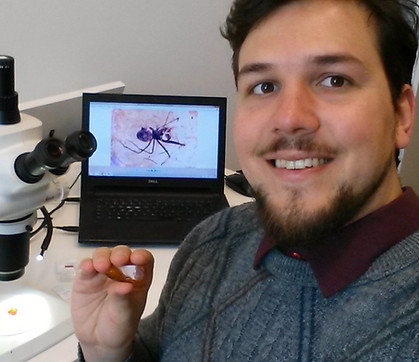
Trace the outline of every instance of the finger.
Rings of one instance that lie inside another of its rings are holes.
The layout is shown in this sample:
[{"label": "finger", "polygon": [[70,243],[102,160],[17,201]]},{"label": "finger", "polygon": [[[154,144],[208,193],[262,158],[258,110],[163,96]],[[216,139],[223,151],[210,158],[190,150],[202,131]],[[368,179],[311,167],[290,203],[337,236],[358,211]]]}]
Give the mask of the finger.
[{"label": "finger", "polygon": [[132,252],[132,251],[128,246],[124,245],[121,245],[114,247],[111,251],[110,259],[112,264],[119,266],[130,264],[130,259]]},{"label": "finger", "polygon": [[141,278],[146,284],[150,284],[152,280],[154,264],[154,257],[149,251],[145,250],[135,250],[131,255],[131,264],[137,265],[138,271],[138,278],[142,277]]},{"label": "finger", "polygon": [[[112,265],[105,273],[109,278],[115,281],[126,282],[134,284],[138,286],[144,286],[151,283],[154,259],[151,253],[145,250],[136,250],[131,253],[130,258],[128,265],[124,265],[119,267]],[[125,254],[126,250],[123,249],[124,254],[122,259],[125,260],[127,254]]]},{"label": "finger", "polygon": [[151,266],[154,262],[154,259],[152,254],[148,251],[144,249],[137,249],[139,250],[135,250],[132,252],[130,260],[132,264],[137,265]]},{"label": "finger", "polygon": [[93,265],[93,262],[91,258],[86,258],[80,262],[77,269],[76,278],[80,279],[81,280],[89,280],[96,276],[98,272],[96,270]]},{"label": "finger", "polygon": [[104,284],[106,281],[102,276],[95,268],[93,264],[93,260],[89,258],[82,260],[79,264],[73,285],[73,291],[77,291],[81,293],[89,292],[93,293],[95,291],[102,289]]},{"label": "finger", "polygon": [[[132,251],[127,245],[119,245],[112,249],[104,247],[98,249],[94,252],[93,259],[93,263],[94,267],[98,272],[103,273],[111,279],[117,282],[131,283],[140,288],[148,288],[152,280],[154,259],[151,253],[146,250],[136,250]],[[131,291],[128,286],[114,286],[110,289],[115,292],[117,289],[117,294],[125,294]],[[129,273],[125,275],[126,270],[123,267],[127,265],[134,265],[136,266],[134,274]]]},{"label": "finger", "polygon": [[93,266],[98,272],[103,273],[110,268],[111,264],[112,264],[110,259],[111,255],[111,249],[106,247],[100,247],[95,250],[93,254]]},{"label": "finger", "polygon": [[[131,284],[125,283],[116,283],[112,285],[108,294],[109,307],[112,315],[118,320],[118,323],[134,325],[136,330],[138,321],[145,307],[146,293],[143,291],[138,291],[133,293],[134,288]],[[137,321],[137,323],[133,323],[133,321]]]}]

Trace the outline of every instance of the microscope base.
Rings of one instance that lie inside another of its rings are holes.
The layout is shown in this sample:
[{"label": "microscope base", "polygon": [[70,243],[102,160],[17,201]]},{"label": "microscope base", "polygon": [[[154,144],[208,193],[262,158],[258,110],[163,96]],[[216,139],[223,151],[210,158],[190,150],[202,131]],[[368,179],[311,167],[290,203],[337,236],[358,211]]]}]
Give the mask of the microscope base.
[{"label": "microscope base", "polygon": [[3,283],[0,292],[0,361],[9,362],[15,362],[26,361],[56,344],[73,333],[69,304],[59,299],[40,291],[22,286],[18,284],[7,284]]}]

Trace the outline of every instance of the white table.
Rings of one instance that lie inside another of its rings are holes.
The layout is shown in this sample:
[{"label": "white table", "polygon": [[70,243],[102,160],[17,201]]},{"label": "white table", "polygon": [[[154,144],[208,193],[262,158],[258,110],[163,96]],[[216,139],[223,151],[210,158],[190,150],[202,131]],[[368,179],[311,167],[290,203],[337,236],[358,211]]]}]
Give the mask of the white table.
[{"label": "white table", "polygon": [[[45,255],[44,260],[40,262],[36,260],[44,235],[42,231],[31,240],[30,260],[23,277],[11,283],[37,289],[67,301],[66,307],[70,308],[69,304],[72,279],[74,270],[71,266],[76,266],[81,259],[91,256],[94,248],[80,245],[77,241],[77,235],[55,229],[52,241]],[[177,246],[150,246],[146,248],[151,251],[155,259],[155,269],[153,283],[149,293],[144,316],[150,314],[157,305],[161,290],[165,282],[170,263],[177,249]],[[43,362],[47,361],[62,362],[71,362],[77,358],[76,350],[77,341],[74,334],[28,361],[35,362]],[[55,226],[78,225],[79,203],[67,203],[64,207],[53,214],[53,222]],[[230,205],[234,206],[251,200],[250,198],[241,195],[225,186],[225,193]],[[73,165],[68,175],[69,180],[75,179],[79,169],[77,165]],[[79,185],[77,184],[70,192],[70,196],[79,196]],[[50,211],[55,204],[47,205]],[[227,174],[232,172],[227,170]]]}]

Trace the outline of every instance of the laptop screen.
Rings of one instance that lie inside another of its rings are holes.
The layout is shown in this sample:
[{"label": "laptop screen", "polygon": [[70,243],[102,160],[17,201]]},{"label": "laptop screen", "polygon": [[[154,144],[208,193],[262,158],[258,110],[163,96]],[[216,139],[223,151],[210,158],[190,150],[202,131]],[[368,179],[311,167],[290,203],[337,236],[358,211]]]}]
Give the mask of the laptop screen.
[{"label": "laptop screen", "polygon": [[116,94],[83,94],[83,126],[95,136],[97,143],[97,150],[88,161],[86,170],[89,177],[108,178],[185,179],[216,180],[220,175],[220,166],[224,170],[226,99],[221,97],[160,96]]}]

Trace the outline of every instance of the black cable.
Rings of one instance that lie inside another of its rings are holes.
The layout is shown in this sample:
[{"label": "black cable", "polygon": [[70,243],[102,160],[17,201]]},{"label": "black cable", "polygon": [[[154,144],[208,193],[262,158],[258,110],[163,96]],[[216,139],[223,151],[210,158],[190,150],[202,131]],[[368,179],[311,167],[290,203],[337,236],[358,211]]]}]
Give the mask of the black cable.
[{"label": "black cable", "polygon": [[68,197],[63,200],[66,202],[80,202],[80,197]]},{"label": "black cable", "polygon": [[[37,229],[36,229],[30,233],[30,237],[32,237],[38,233],[41,230],[46,227],[47,231],[43,241],[41,245],[41,251],[39,255],[42,257],[49,246],[52,238],[53,231],[54,225],[53,227],[52,219],[51,215],[58,210],[63,207],[66,202],[80,202],[80,197],[68,197],[62,200],[61,200],[59,204],[53,209],[49,213],[45,206],[42,206],[40,209],[43,215],[43,220]],[[78,226],[64,226],[62,227],[55,227],[55,228],[71,232],[78,232]],[[71,190],[74,186],[81,175],[80,172],[78,175],[71,185],[70,184],[69,190]]]},{"label": "black cable", "polygon": [[[64,206],[65,202],[80,202],[80,197],[68,197],[64,199],[52,210],[49,213],[50,216],[59,209]],[[34,236],[47,225],[45,223],[45,218],[38,227],[38,228],[33,231],[30,233],[30,237]],[[81,171],[69,187],[70,191],[74,186],[80,177],[81,175]]]},{"label": "black cable", "polygon": [[[49,215],[52,220],[51,215],[65,205],[66,202],[80,202],[80,197],[70,197],[63,199],[59,204],[59,205],[49,212]],[[30,233],[30,237],[32,237],[36,235],[39,231],[46,227],[46,226],[45,216],[44,219],[41,223],[35,230]],[[53,228],[57,228],[66,231],[73,232],[77,232],[79,227],[75,226],[65,226],[64,228],[66,229],[62,229],[63,227],[55,227]]]},{"label": "black cable", "polygon": [[55,229],[57,229],[68,232],[77,232],[79,231],[79,227],[77,226],[54,226]]},{"label": "black cable", "polygon": [[30,233],[30,237],[32,238],[34,236],[41,230],[46,226],[45,219],[46,218],[44,218],[40,225],[34,230]]},{"label": "black cable", "polygon": [[[32,237],[45,227],[47,226],[46,223],[45,213],[43,212],[47,212],[50,219],[51,219],[51,215],[65,205],[65,200],[62,200],[54,209],[49,212],[47,211],[45,207],[43,207],[40,209],[44,216],[44,219],[38,227],[38,228],[31,232],[30,236]],[[43,208],[44,210],[44,211],[42,210]]]},{"label": "black cable", "polygon": [[81,176],[81,172],[79,172],[79,173],[73,182],[69,187],[70,191],[72,189],[78,180]]},{"label": "black cable", "polygon": [[42,243],[40,255],[42,258],[45,252],[48,248],[52,238],[53,230],[52,220],[50,214],[44,206],[40,208],[40,209],[44,216],[44,220],[47,230],[46,236],[45,237]]}]

